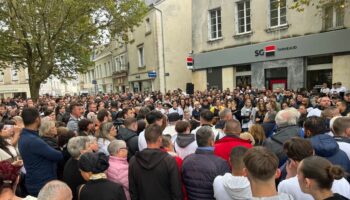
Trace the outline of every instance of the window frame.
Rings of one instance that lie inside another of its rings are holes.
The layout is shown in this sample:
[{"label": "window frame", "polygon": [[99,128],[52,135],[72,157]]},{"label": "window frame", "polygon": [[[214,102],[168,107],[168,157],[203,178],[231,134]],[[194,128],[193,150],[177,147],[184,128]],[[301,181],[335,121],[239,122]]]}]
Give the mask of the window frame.
[{"label": "window frame", "polygon": [[[15,82],[19,81],[19,71],[17,69],[13,69],[12,67],[11,72],[11,81],[17,81]],[[16,74],[16,75],[15,77],[13,72],[17,73]],[[16,79],[13,78],[16,77]]]},{"label": "window frame", "polygon": [[[138,68],[142,68],[145,67],[145,58],[144,51],[144,47],[145,46],[141,45],[137,47],[138,55]],[[142,54],[140,53],[140,49],[142,49]]]},{"label": "window frame", "polygon": [[[251,22],[251,1],[249,0],[241,0],[236,2],[235,3],[235,12],[236,12],[235,16],[236,24],[235,22],[236,28],[236,33],[237,35],[241,35],[249,33],[253,32],[252,31]],[[244,31],[242,32],[240,32],[240,26],[241,26],[240,22],[239,13],[239,9],[238,11],[239,4],[243,4],[244,18]],[[248,16],[250,20],[250,30],[247,30],[247,20]],[[250,12],[249,13],[249,17],[247,14],[247,2],[249,2],[249,8]]]},{"label": "window frame", "polygon": [[[274,28],[286,26],[288,25],[287,14],[287,0],[270,0],[269,3],[269,15],[268,13],[269,19],[269,28]],[[272,3],[273,5],[272,1],[276,2],[281,1],[285,1],[285,5],[282,7],[281,8],[281,3],[278,3],[278,7],[276,8],[277,12],[277,25],[272,25],[272,14],[271,16],[272,12]],[[281,10],[284,6],[286,10],[285,15],[286,20],[285,20],[286,22],[282,24],[281,21]]]},{"label": "window frame", "polygon": [[[343,12],[338,12],[342,9],[338,6],[340,6],[342,2],[338,2],[336,3],[332,3],[325,5],[324,9],[323,7],[324,26],[324,30],[332,30],[342,28],[344,27],[344,16],[345,16],[344,7],[342,11]],[[327,9],[330,8],[332,9],[332,20],[331,18],[332,23],[330,27],[327,27],[327,22],[326,9]],[[337,21],[340,20],[341,20],[341,22]],[[342,25],[337,25],[340,24]],[[342,14],[343,16],[341,16]]]},{"label": "window frame", "polygon": [[[219,8],[216,8],[208,10],[208,37],[209,41],[213,41],[218,40],[223,38],[222,29],[222,18],[221,7],[217,7]],[[213,29],[212,31],[213,24],[210,22],[212,22],[211,13],[214,12],[215,12],[215,27],[216,37],[214,38],[212,37]],[[219,22],[218,18],[218,11],[220,11],[220,23]],[[219,25],[220,24],[220,28],[219,30]],[[219,35],[220,32],[220,37]]]}]

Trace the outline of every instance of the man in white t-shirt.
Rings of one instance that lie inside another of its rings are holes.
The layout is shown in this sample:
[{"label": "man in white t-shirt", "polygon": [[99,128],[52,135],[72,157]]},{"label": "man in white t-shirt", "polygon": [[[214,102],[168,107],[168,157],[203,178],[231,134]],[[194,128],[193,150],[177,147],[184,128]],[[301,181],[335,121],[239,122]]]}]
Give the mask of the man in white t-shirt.
[{"label": "man in white t-shirt", "polygon": [[350,117],[337,117],[331,125],[331,128],[334,135],[334,138],[339,146],[340,149],[346,153],[350,160]]},{"label": "man in white t-shirt", "polygon": [[[159,111],[154,111],[156,110],[149,112],[146,116],[146,120],[148,124],[148,125],[153,124],[157,124],[158,126],[162,126],[163,122],[163,114]],[[141,151],[146,148],[147,148],[147,145],[145,137],[145,130],[141,132],[138,138],[138,143],[139,151]]]},{"label": "man in white t-shirt", "polygon": [[[281,182],[278,186],[278,191],[291,195],[294,199],[299,200],[313,200],[313,197],[310,195],[302,192],[298,182],[297,173],[297,168],[299,164],[303,159],[313,155],[314,151],[310,141],[305,139],[299,138],[292,138],[284,143],[284,150],[288,157],[287,166],[286,164],[287,175],[286,179]],[[346,179],[342,178],[342,179],[333,181],[332,192],[340,194],[348,198],[350,197],[350,186]]]}]

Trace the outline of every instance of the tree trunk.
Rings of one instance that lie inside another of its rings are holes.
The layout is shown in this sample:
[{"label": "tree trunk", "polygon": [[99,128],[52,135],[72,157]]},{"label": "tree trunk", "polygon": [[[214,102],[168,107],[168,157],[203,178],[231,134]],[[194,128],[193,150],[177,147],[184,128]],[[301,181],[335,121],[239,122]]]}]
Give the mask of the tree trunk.
[{"label": "tree trunk", "polygon": [[39,97],[39,93],[41,82],[39,81],[31,81],[30,80],[29,85],[31,96],[32,99],[37,100]]}]

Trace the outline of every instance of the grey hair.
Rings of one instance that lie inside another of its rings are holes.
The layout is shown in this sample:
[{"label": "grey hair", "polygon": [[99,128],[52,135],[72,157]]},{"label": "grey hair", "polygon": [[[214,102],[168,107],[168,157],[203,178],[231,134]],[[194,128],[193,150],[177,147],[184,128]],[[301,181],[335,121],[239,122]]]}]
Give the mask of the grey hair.
[{"label": "grey hair", "polygon": [[99,128],[100,131],[98,137],[101,138],[108,139],[109,135],[110,135],[110,131],[113,126],[113,123],[109,122],[104,122],[106,123],[102,123],[100,126],[100,130]]},{"label": "grey hair", "polygon": [[224,119],[227,114],[231,114],[232,116],[232,111],[230,109],[226,108],[224,109],[221,111],[220,110],[219,116],[220,120]]},{"label": "grey hair", "polygon": [[73,198],[71,189],[69,187],[66,183],[56,180],[55,180],[47,183],[40,191],[38,195],[38,200],[58,200],[63,199],[70,200]]},{"label": "grey hair", "polygon": [[276,123],[277,126],[280,127],[294,125],[296,125],[300,116],[300,113],[294,108],[287,108],[289,109],[282,110],[278,112],[275,119]]},{"label": "grey hair", "polygon": [[78,136],[70,139],[67,146],[68,151],[71,155],[73,158],[77,158],[81,155],[81,151],[86,149],[87,145],[88,144],[90,143],[90,139],[86,136]]},{"label": "grey hair", "polygon": [[110,155],[113,155],[118,152],[121,148],[125,148],[126,146],[126,145],[125,141],[121,140],[113,140],[109,145],[107,149]]},{"label": "grey hair", "polygon": [[39,131],[39,135],[42,136],[46,136],[49,132],[51,128],[55,127],[55,122],[53,121],[47,120],[43,120],[40,126]]}]

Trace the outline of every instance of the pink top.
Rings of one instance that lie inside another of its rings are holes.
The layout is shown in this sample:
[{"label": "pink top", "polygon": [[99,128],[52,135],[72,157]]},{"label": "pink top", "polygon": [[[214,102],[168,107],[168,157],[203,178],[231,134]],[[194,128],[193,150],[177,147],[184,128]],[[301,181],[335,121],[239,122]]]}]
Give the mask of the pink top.
[{"label": "pink top", "polygon": [[125,192],[125,193],[127,200],[130,200],[129,188],[128,175],[128,170],[129,164],[128,166],[127,158],[121,158],[113,156],[110,156],[109,161],[109,165],[110,165],[107,171],[107,176],[108,180],[118,183],[122,185]]}]

